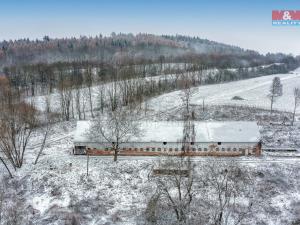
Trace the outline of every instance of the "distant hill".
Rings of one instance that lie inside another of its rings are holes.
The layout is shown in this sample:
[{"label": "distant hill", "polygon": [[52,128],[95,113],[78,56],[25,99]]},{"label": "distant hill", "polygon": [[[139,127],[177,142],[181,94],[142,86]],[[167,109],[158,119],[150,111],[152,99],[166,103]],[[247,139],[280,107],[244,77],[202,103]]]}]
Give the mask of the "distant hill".
[{"label": "distant hill", "polygon": [[148,62],[190,62],[195,61],[212,66],[222,67],[255,66],[277,62],[280,62],[288,56],[281,54],[270,54],[265,56],[251,50],[246,50],[239,47],[224,44],[196,37],[191,37],[179,35],[174,36],[164,35],[160,36],[149,34],[116,34],[114,33],[110,36],[103,36],[89,37],[53,39],[47,36],[40,40],[35,40],[23,39],[12,41],[6,41],[0,42],[0,68],[10,66],[31,64],[81,61],[104,62],[126,64],[131,63],[138,64]]}]

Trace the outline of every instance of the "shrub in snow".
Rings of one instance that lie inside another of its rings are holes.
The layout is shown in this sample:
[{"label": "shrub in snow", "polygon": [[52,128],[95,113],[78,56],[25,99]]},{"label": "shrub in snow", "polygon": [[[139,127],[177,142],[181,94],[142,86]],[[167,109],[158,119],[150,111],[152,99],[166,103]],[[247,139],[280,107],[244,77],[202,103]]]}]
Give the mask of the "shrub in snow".
[{"label": "shrub in snow", "polygon": [[233,98],[232,96],[232,100],[244,100],[242,97],[238,96],[234,96]]}]

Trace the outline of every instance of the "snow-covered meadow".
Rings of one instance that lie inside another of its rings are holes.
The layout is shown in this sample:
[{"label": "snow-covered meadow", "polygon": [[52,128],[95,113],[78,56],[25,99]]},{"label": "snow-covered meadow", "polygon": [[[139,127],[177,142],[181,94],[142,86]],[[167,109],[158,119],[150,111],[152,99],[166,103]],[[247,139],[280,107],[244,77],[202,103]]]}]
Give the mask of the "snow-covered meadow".
[{"label": "snow-covered meadow", "polygon": [[[159,159],[151,157],[134,157],[130,158],[122,157],[116,164],[111,157],[90,157],[89,164],[89,174],[87,178],[87,156],[72,156],[73,141],[76,121],[70,122],[59,122],[53,125],[52,130],[43,153],[37,165],[33,165],[36,156],[42,141],[42,132],[36,131],[31,140],[25,159],[23,167],[14,173],[14,178],[9,180],[3,165],[0,166],[1,178],[5,180],[1,187],[6,187],[8,191],[4,193],[4,203],[8,208],[3,215],[7,218],[14,218],[14,212],[20,212],[18,220],[26,224],[39,224],[44,225],[49,224],[60,225],[77,224],[73,221],[88,225],[107,225],[111,224],[122,225],[138,225],[147,224],[145,214],[147,203],[156,190],[156,186],[151,177],[152,169]],[[294,225],[299,222],[300,198],[300,179],[299,175],[300,165],[300,157],[284,157],[265,154],[261,157],[240,157],[235,159],[243,168],[248,170],[255,178],[253,186],[257,200],[253,214],[245,224],[285,225]],[[205,109],[208,113],[206,120],[254,120],[270,113],[266,110],[252,109],[231,106],[225,107],[214,105]],[[261,136],[268,145],[289,144],[293,147],[297,146],[300,127],[298,123],[292,129],[285,126],[261,124]],[[162,114],[158,113],[154,118],[149,112],[149,117],[158,120],[168,119],[180,120],[180,104],[176,110],[169,111],[169,115],[163,115],[167,108],[161,108]],[[197,170],[204,163],[215,158],[196,158],[194,162]],[[281,120],[284,115],[279,112],[275,111],[276,120]],[[227,158],[218,158],[219,162],[231,160]]]},{"label": "snow-covered meadow", "polygon": [[[293,111],[294,102],[293,91],[295,87],[300,87],[300,67],[298,69],[288,74],[281,74],[271,75],[231,82],[219,84],[206,85],[193,88],[191,99],[191,104],[198,105],[202,105],[204,99],[204,104],[215,105],[239,105],[255,107],[266,109],[270,109],[270,101],[268,97],[271,84],[274,77],[280,77],[283,87],[283,95],[277,99],[274,105],[274,109],[291,112]],[[180,107],[182,103],[181,98],[181,91],[175,91],[173,92],[167,93],[154,98],[148,101],[148,108],[151,110],[157,111],[162,109],[169,110]],[[242,98],[244,100],[233,100],[235,96]],[[300,108],[298,108],[296,113],[300,113]]]},{"label": "snow-covered meadow", "polygon": [[[47,145],[37,165],[33,165],[34,159],[39,149],[39,144],[42,138],[40,134],[36,133],[32,140],[34,144],[28,150],[25,161],[24,166],[15,173],[13,179],[8,179],[5,173],[4,168],[0,167],[2,179],[7,181],[1,185],[1,188],[6,187],[4,194],[4,204],[7,210],[1,214],[7,218],[13,218],[15,210],[18,214],[18,221],[22,221],[22,224],[37,224],[42,225],[51,224],[55,225],[72,224],[76,221],[87,225],[118,224],[135,225],[147,224],[145,217],[145,212],[149,198],[155,193],[156,187],[151,175],[154,162],[159,159],[150,157],[129,159],[123,158],[116,163],[113,162],[111,157],[91,157],[89,163],[89,175],[87,177],[86,156],[72,156],[74,122],[65,122],[54,125]],[[275,157],[267,156],[262,158],[250,157],[235,158],[244,169],[248,169],[255,178],[254,186],[257,202],[255,206],[253,215],[247,224],[285,225],[293,225],[299,223],[300,197],[300,177],[298,172],[300,168],[299,160],[279,159]],[[213,158],[203,158],[195,161],[196,169],[202,165],[205,161],[214,160]],[[6,224],[4,218],[0,224]],[[219,158],[220,161],[228,159]]]},{"label": "snow-covered meadow", "polygon": [[[191,104],[196,105],[202,105],[204,101],[204,105],[229,105],[254,107],[269,110],[270,106],[270,100],[268,96],[271,84],[274,77],[280,77],[283,87],[283,95],[276,100],[273,107],[277,110],[289,112],[293,112],[294,101],[293,92],[295,87],[300,87],[300,67],[288,74],[280,74],[263,76],[249,79],[217,84],[205,85],[193,88],[192,89]],[[163,111],[167,111],[179,109],[182,105],[181,96],[183,92],[179,90],[160,95],[152,98],[146,101],[145,108],[149,111],[159,113]],[[46,98],[48,98],[50,105],[52,111],[60,112],[60,96],[58,92],[55,92],[46,97],[42,95],[28,98],[26,101],[33,102],[38,109],[43,111],[46,107]],[[91,97],[94,107],[97,108],[99,104],[99,92],[111,88],[112,83],[108,83],[100,85],[91,87]],[[166,79],[171,80],[176,79],[176,75],[172,74],[164,75],[144,78],[149,81],[151,80],[157,82],[160,80],[162,81]],[[88,88],[82,88],[81,93],[82,97],[81,100],[86,106],[85,110],[89,112],[88,95]],[[203,73],[203,77],[209,73],[215,73],[215,70],[208,70]],[[300,108],[299,106],[296,112],[300,113]],[[75,96],[75,89],[74,91],[73,96]]]}]

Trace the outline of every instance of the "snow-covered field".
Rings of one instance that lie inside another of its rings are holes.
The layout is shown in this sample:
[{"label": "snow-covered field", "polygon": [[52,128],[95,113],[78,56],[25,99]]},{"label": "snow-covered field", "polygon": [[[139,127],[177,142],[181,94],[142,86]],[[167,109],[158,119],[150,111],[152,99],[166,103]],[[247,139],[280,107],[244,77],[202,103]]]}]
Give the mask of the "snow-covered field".
[{"label": "snow-covered field", "polygon": [[[74,122],[64,122],[54,126],[46,148],[37,165],[33,165],[34,158],[37,153],[41,139],[41,134],[37,134],[33,137],[31,147],[28,151],[23,167],[14,173],[15,178],[10,180],[6,178],[8,191],[3,196],[10,196],[6,203],[7,208],[12,207],[20,214],[18,220],[23,221],[19,224],[36,224],[43,225],[49,224],[58,225],[71,224],[74,219],[85,225],[120,224],[131,225],[145,224],[145,209],[150,196],[155,192],[155,187],[150,175],[153,163],[157,158],[123,158],[116,163],[112,163],[112,158],[91,157],[89,165],[89,177],[86,176],[86,156],[72,156],[72,136],[75,124]],[[300,168],[300,159],[282,159],[266,156],[262,158],[241,157],[237,159],[244,168],[248,168],[256,178],[254,185],[260,202],[255,208],[256,213],[252,218],[251,224],[282,225],[291,225],[300,216],[297,212],[300,208],[300,177],[298,172]],[[196,167],[213,158],[201,158],[194,161]],[[2,177],[5,173],[4,169],[0,165]],[[227,160],[225,157],[218,160]]]},{"label": "snow-covered field", "polygon": [[[48,98],[50,105],[51,110],[54,111],[59,112],[60,110],[60,95],[56,89],[52,94],[46,95],[38,95],[33,97],[29,97],[26,99],[28,102],[32,102],[39,110],[44,111],[46,108],[46,98]],[[91,98],[94,106],[97,106],[99,103],[99,95],[100,91],[104,92],[112,88],[112,82],[108,82],[100,85],[96,85],[91,87]],[[150,81],[157,82],[160,80],[174,80],[176,76],[175,74],[166,74],[168,75],[163,75],[150,77],[135,79],[133,80]],[[83,102],[83,101],[87,102],[88,101],[88,88],[80,88],[81,97],[80,101]],[[73,96],[73,99],[75,99],[76,90],[72,90],[71,92]],[[206,73],[210,72],[214,72],[212,71],[207,71]],[[104,97],[107,99],[107,96]],[[117,87],[119,89],[118,84]],[[119,84],[121,83],[120,81]],[[87,103],[85,104],[88,105]]]},{"label": "snow-covered field", "polygon": [[[211,105],[239,105],[255,107],[266,109],[270,109],[270,102],[268,95],[272,79],[277,76],[280,77],[283,87],[283,95],[276,100],[273,107],[278,110],[292,112],[294,103],[293,100],[293,91],[295,87],[300,87],[300,67],[294,71],[288,74],[282,74],[270,75],[249,79],[218,84],[206,85],[194,88],[193,89],[193,93],[191,99],[191,103],[195,105],[202,105],[203,103]],[[178,108],[182,105],[181,96],[182,91],[174,91],[150,99],[147,103],[147,109],[156,112],[169,110]],[[110,83],[109,83],[98,86],[94,86],[91,90],[92,96],[92,100],[94,107],[97,107],[99,100],[98,98],[100,90],[107,89],[110,87]],[[60,98],[59,93],[54,93],[49,96],[51,109],[54,111],[60,111]],[[44,110],[46,106],[46,96],[36,96],[32,98],[29,98],[28,101],[33,101],[39,110]],[[175,79],[176,75],[171,74],[165,75],[145,78],[147,79],[156,81],[166,79]],[[81,92],[82,96],[86,96],[80,100],[87,102],[84,104],[88,105],[87,101],[87,88],[83,88]],[[236,96],[241,98],[244,100],[235,100],[231,98],[236,97]],[[206,73],[212,72],[214,74],[214,70],[206,71]],[[299,106],[296,113],[300,113],[300,107]]]},{"label": "snow-covered field", "polygon": [[[280,77],[283,87],[283,94],[274,104],[274,109],[292,112],[294,104],[293,91],[295,87],[300,87],[300,67],[298,69],[289,74],[280,74],[264,76],[250,79],[219,84],[207,85],[193,88],[193,93],[191,99],[191,104],[202,105],[204,100],[205,104],[211,104],[218,105],[222,104],[231,105],[240,105],[251,106],[266,109],[270,109],[270,101],[268,95],[272,80],[276,76]],[[148,101],[148,108],[151,110],[158,111],[162,109],[168,110],[180,107],[182,103],[181,98],[181,91],[174,91],[174,92],[163,94]],[[240,97],[245,100],[232,100],[236,96]],[[300,106],[296,111],[300,113]]]}]

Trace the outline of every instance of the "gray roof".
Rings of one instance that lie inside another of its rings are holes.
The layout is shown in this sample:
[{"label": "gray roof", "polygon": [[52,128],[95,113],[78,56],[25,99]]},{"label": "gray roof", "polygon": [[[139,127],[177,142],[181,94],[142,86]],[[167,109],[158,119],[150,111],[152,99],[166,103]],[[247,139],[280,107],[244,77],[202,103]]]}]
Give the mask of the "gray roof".
[{"label": "gray roof", "polygon": [[[256,122],[242,121],[202,122],[194,121],[195,129],[195,142],[258,142],[260,138],[259,128]],[[140,137],[133,137],[130,142],[178,142],[182,140],[183,132],[183,122],[178,122],[162,121],[158,122],[142,121],[140,125],[141,126],[142,134]],[[76,129],[74,136],[74,142],[76,143],[93,142],[88,134],[92,121],[78,121]]]}]

